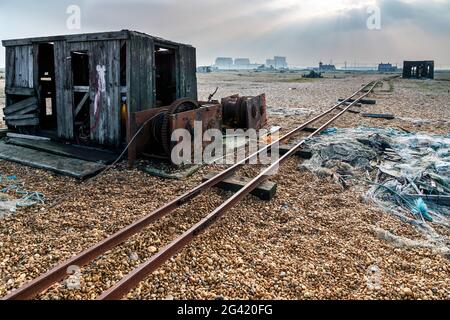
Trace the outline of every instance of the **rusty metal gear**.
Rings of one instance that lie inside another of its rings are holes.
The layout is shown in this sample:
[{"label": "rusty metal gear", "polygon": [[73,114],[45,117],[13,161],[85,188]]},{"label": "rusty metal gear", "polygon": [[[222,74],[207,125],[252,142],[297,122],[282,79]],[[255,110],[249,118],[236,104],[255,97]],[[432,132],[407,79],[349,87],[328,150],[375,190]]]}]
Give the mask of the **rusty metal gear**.
[{"label": "rusty metal gear", "polygon": [[162,122],[161,131],[161,143],[166,154],[170,156],[171,152],[171,136],[170,119],[171,115],[179,113],[193,110],[198,109],[199,106],[197,101],[187,98],[177,100],[171,104],[168,108],[168,110],[165,114]]}]

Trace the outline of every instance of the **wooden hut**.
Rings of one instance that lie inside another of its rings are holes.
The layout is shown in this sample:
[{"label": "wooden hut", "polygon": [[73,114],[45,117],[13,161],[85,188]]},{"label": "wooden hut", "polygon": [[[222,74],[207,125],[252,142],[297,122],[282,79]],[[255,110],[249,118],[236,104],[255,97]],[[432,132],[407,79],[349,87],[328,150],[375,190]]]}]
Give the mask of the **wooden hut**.
[{"label": "wooden hut", "polygon": [[16,130],[22,133],[29,133],[82,144],[112,148],[120,148],[130,139],[130,114],[167,105],[180,98],[197,99],[196,60],[195,47],[170,41],[133,31],[124,30],[116,32],[54,36],[2,41],[3,45],[6,49],[6,105],[4,110],[6,123],[10,130]]}]

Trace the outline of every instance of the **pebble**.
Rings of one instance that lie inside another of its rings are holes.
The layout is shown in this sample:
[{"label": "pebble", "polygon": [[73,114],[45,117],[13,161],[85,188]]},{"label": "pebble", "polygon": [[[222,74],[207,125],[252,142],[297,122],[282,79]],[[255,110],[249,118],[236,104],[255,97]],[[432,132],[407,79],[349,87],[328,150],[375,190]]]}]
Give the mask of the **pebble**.
[{"label": "pebble", "polygon": [[409,297],[413,296],[413,293],[411,289],[407,287],[406,287],[402,289],[402,294],[405,296]]}]

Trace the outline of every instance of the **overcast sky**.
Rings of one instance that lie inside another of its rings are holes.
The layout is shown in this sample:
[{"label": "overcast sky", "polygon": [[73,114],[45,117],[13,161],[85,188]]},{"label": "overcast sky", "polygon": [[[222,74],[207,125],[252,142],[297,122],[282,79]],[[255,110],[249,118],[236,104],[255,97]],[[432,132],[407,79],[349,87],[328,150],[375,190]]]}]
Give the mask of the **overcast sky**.
[{"label": "overcast sky", "polygon": [[[371,64],[382,62],[400,63],[407,59],[434,59],[439,67],[450,67],[450,0],[126,0],[39,0],[0,0],[0,40],[36,36],[130,29],[144,32],[176,41],[192,44],[197,48],[198,65],[212,64],[217,56],[248,57],[253,61],[264,63],[266,58],[276,55],[287,55],[289,64],[299,66],[314,66],[321,60],[340,64],[344,61]],[[78,5],[81,9],[81,30],[69,30],[66,23],[69,16],[66,12],[68,5]],[[374,4],[380,9],[381,26],[379,30],[368,30],[367,21],[372,14],[366,10]],[[4,48],[0,49],[0,67],[4,67]]]}]

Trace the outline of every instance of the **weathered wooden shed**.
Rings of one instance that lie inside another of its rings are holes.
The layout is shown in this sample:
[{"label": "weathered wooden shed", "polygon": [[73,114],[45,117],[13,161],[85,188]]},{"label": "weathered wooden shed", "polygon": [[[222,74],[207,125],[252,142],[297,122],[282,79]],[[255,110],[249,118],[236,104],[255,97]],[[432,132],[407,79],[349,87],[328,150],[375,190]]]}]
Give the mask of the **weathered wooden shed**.
[{"label": "weathered wooden shed", "polygon": [[170,41],[133,31],[125,30],[116,32],[55,36],[2,41],[3,45],[6,49],[6,94],[5,119],[9,129],[27,132],[31,130],[36,134],[83,144],[113,147],[119,147],[130,140],[130,114],[167,105],[180,98],[197,99],[196,60],[196,50],[192,46]]}]

